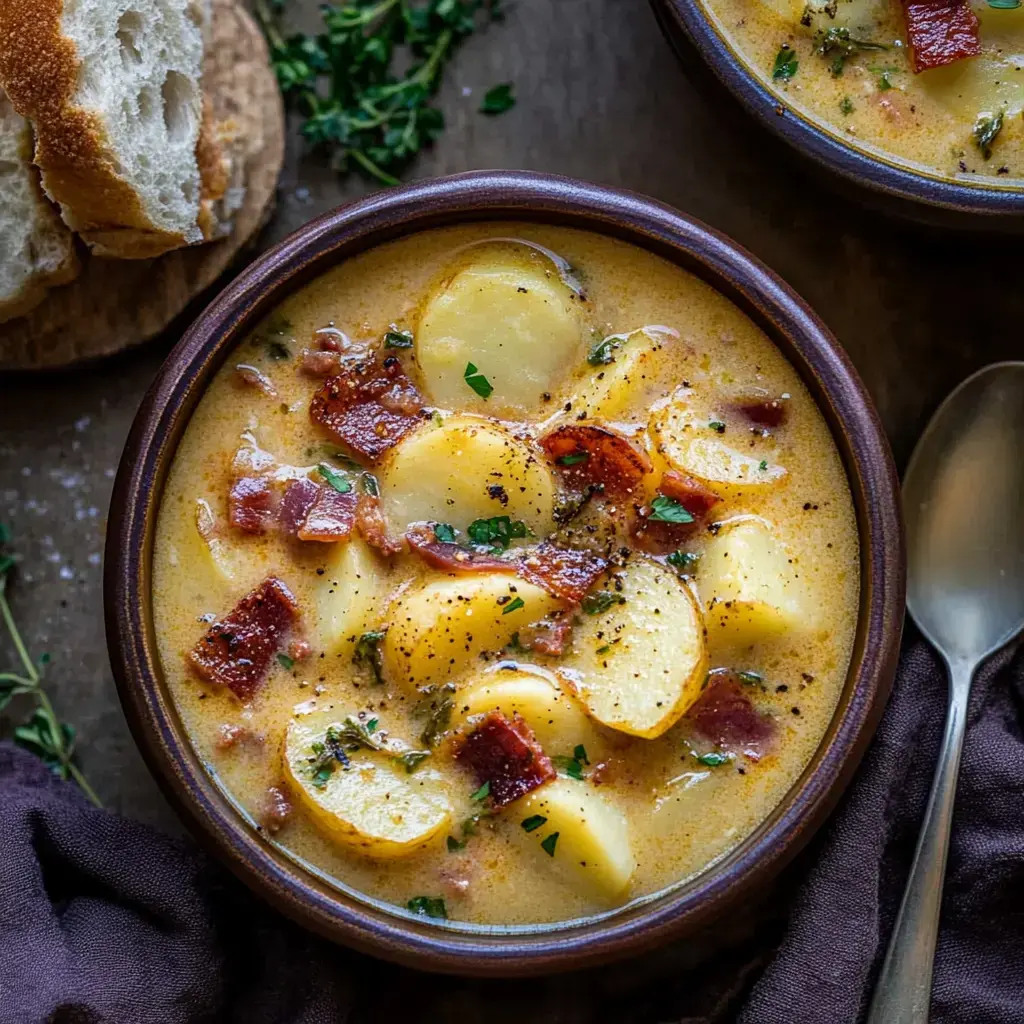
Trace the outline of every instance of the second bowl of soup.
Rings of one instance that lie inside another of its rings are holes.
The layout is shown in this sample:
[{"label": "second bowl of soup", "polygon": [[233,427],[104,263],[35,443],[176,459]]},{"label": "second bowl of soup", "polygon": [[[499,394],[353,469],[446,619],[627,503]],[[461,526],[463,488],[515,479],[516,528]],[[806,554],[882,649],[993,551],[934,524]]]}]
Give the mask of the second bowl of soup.
[{"label": "second bowl of soup", "polygon": [[[497,208],[481,222],[415,224],[322,262],[228,331],[197,329],[181,348],[190,369],[166,382],[179,393],[176,436],[148,450],[164,464],[142,521],[152,553],[142,575],[128,522],[112,528],[145,593],[147,711],[131,696],[151,753],[199,764],[185,802],[219,804],[217,827],[251,876],[255,859],[318,927],[389,955],[432,954],[427,965],[502,972],[550,966],[550,944],[561,941],[576,962],[640,942],[645,915],[655,931],[686,917],[685,896],[717,876],[740,888],[740,861],[769,836],[786,812],[812,821],[864,740],[891,673],[899,582],[877,580],[863,484],[871,476],[877,510],[897,527],[885,558],[901,558],[890,464],[870,413],[853,449],[832,407],[820,405],[828,358],[806,380],[755,318],[678,259],[589,225],[578,201],[562,196],[574,218],[539,208],[511,219],[498,191],[486,192]],[[151,733],[155,704],[173,725],[173,750]],[[866,415],[858,385],[847,375],[845,400]],[[864,648],[873,614],[880,647]],[[591,201],[641,202],[597,191]],[[852,474],[865,452],[882,462]],[[519,191],[540,187],[529,178],[509,179]],[[123,608],[124,575],[112,585]]]}]

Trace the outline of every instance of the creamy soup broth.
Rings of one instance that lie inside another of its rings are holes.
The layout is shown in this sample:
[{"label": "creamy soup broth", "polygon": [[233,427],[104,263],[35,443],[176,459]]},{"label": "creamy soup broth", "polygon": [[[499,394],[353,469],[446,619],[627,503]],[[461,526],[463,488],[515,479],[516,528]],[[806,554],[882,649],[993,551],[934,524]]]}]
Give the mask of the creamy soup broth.
[{"label": "creamy soup broth", "polygon": [[[701,872],[751,833],[793,785],[827,729],[848,669],[857,618],[859,541],[846,477],[828,428],[794,369],[747,316],[695,276],[629,244],[584,232],[516,223],[451,228],[414,235],[351,258],[298,292],[231,354],[200,402],[179,446],[162,499],[153,558],[153,607],[163,670],[186,730],[208,770],[266,838],[343,886],[412,912],[486,925],[525,925],[574,919],[642,897]],[[374,474],[389,535],[400,542],[408,517],[431,512],[433,557],[522,558],[551,534],[565,547],[588,547],[610,562],[579,606],[515,575],[444,571],[407,547],[387,558],[356,532],[340,542],[297,541],[273,516],[257,533],[232,525],[232,488],[242,476],[263,480],[273,509],[296,480],[372,489],[337,439],[310,418],[312,397],[325,386],[323,360],[302,353],[336,339],[342,363],[361,352],[397,358],[427,407],[413,431],[375,461],[356,459]],[[242,699],[188,659],[206,633],[269,576],[282,582],[298,608],[295,627],[275,645],[269,668]],[[529,727],[558,775],[497,809],[472,761],[452,756],[493,709]],[[545,448],[537,442],[563,428],[597,423],[640,453],[649,470],[627,493],[597,490],[566,523],[552,520],[553,502],[564,518],[589,490],[578,478],[601,460],[601,449]],[[696,470],[717,502],[688,525],[649,519],[655,510],[680,518],[665,472]],[[743,692],[739,737],[711,713],[703,732],[694,725],[710,681]],[[429,586],[447,586],[451,606],[476,611],[479,636],[462,620],[424,638],[413,618],[441,613]],[[342,759],[323,754],[324,728],[348,720],[383,751],[342,740]],[[436,337],[493,326],[466,295],[495,288],[493,336],[459,345]],[[529,533],[474,546],[470,523],[504,515]],[[401,787],[414,787],[416,803],[379,827],[375,840],[358,834]],[[562,656],[528,647],[534,621],[572,628]],[[498,432],[494,491],[473,461],[478,427]],[[370,806],[339,823],[331,808],[368,795]],[[467,351],[493,391],[485,400],[469,382]],[[511,291],[533,301],[510,329]],[[436,656],[420,663],[406,652],[433,641]],[[536,686],[547,687],[551,708],[537,711]],[[534,688],[519,701],[507,680]],[[451,696],[451,719],[431,714]],[[614,689],[619,664],[628,692]]]}]

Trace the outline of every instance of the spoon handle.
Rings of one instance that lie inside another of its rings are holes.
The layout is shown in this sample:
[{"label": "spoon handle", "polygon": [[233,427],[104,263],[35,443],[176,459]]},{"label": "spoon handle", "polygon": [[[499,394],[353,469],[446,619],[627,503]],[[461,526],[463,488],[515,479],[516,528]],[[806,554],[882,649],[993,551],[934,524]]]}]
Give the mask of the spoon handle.
[{"label": "spoon handle", "polygon": [[964,662],[950,664],[950,702],[939,760],[908,881],[867,1020],[867,1024],[927,1024],[929,1014],[933,965],[956,786],[964,736],[970,684],[974,666]]}]

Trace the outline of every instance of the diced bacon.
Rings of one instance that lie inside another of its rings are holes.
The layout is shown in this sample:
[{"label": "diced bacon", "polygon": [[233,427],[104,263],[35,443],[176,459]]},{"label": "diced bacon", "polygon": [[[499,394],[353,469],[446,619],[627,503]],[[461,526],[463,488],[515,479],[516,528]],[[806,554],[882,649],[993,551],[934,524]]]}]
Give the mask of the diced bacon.
[{"label": "diced bacon", "polygon": [[278,510],[278,519],[284,531],[291,536],[296,536],[303,525],[320,491],[320,485],[305,477],[291,483],[286,490]]},{"label": "diced bacon", "polygon": [[287,652],[289,657],[296,662],[303,661],[311,655],[313,650],[312,646],[307,640],[300,638],[293,638],[289,645]]},{"label": "diced bacon", "polygon": [[324,378],[333,376],[339,373],[341,369],[341,357],[337,351],[329,351],[304,349],[299,364],[300,371],[307,376]]},{"label": "diced bacon", "polygon": [[968,0],[903,0],[908,39],[913,55],[914,72],[918,73],[981,54],[979,21]]},{"label": "diced bacon", "polygon": [[270,576],[241,600],[228,615],[213,625],[186,657],[190,667],[201,679],[227,687],[242,701],[250,700],[265,679],[273,657],[287,646],[289,635],[296,621],[298,609],[294,597],[282,581]]},{"label": "diced bacon", "polygon": [[571,613],[565,613],[557,617],[546,617],[519,630],[518,637],[520,646],[526,649],[557,657],[562,655],[568,648],[572,633],[573,623]]},{"label": "diced bacon", "polygon": [[638,489],[644,476],[652,470],[651,461],[646,454],[633,446],[628,439],[604,427],[593,425],[568,425],[557,429],[543,438],[541,443],[570,487],[582,491],[591,485],[602,486],[605,494],[614,497],[628,496]]},{"label": "diced bacon", "polygon": [[293,812],[293,807],[290,799],[283,784],[268,787],[264,797],[260,815],[261,824],[272,834],[276,834],[289,820]]},{"label": "diced bacon", "polygon": [[335,352],[347,351],[351,346],[351,340],[343,331],[331,326],[318,329],[313,333],[316,346],[319,350]]},{"label": "diced bacon", "polygon": [[277,391],[269,377],[253,365],[246,364],[238,364],[235,369],[237,378],[244,384],[260,391],[269,397],[277,397]]},{"label": "diced bacon", "polygon": [[587,550],[560,547],[549,542],[544,542],[524,556],[519,565],[519,575],[527,581],[543,588],[553,595],[573,603],[578,603],[608,566],[608,561]]},{"label": "diced bacon", "polygon": [[318,492],[302,524],[298,529],[297,534],[298,539],[304,541],[335,542],[349,538],[355,523],[356,495],[353,490],[341,493],[331,486],[326,484],[318,486]]},{"label": "diced bacon", "polygon": [[365,541],[386,556],[398,554],[404,549],[402,543],[392,538],[389,533],[387,523],[382,511],[379,498],[374,495],[363,493],[358,496],[355,514],[355,524],[356,528]]},{"label": "diced bacon", "polygon": [[215,744],[216,749],[220,751],[226,751],[237,747],[262,748],[265,743],[265,736],[260,733],[255,733],[245,726],[225,723],[218,728]]},{"label": "diced bacon", "polygon": [[556,773],[549,758],[545,755],[526,722],[516,714],[511,721],[500,712],[490,712],[465,739],[454,756],[472,771],[479,785],[489,783],[489,794],[495,808],[501,807],[523,796],[554,777]]},{"label": "diced bacon", "polygon": [[721,669],[711,672],[705,689],[686,715],[696,732],[706,740],[724,749],[744,753],[755,760],[765,753],[776,733],[776,724],[773,719],[755,709],[738,675],[731,670]]},{"label": "diced bacon", "polygon": [[515,562],[502,560],[491,555],[472,551],[453,543],[438,541],[435,534],[433,523],[417,523],[412,525],[406,534],[406,539],[412,550],[430,566],[448,572],[460,574],[479,572],[497,572],[514,573],[518,570]]},{"label": "diced bacon", "polygon": [[416,427],[422,420],[423,400],[395,357],[389,357],[381,361],[375,357],[342,366],[339,374],[329,379],[313,398],[310,407],[311,418],[335,438],[369,461],[374,462]]},{"label": "diced bacon", "polygon": [[752,395],[737,399],[734,404],[734,408],[750,422],[759,427],[770,429],[777,428],[786,422],[788,411],[788,400],[784,398],[771,398],[766,396]]},{"label": "diced bacon", "polygon": [[660,494],[679,502],[695,519],[689,523],[673,523],[651,518],[652,508],[646,505],[638,508],[636,517],[630,528],[631,535],[637,547],[646,552],[664,554],[676,550],[692,536],[701,526],[700,521],[721,499],[716,493],[698,481],[670,469],[663,476],[658,489]]},{"label": "diced bacon", "polygon": [[260,477],[243,476],[234,482],[229,495],[229,518],[232,526],[251,534],[263,534],[275,513],[275,496],[269,481]]}]

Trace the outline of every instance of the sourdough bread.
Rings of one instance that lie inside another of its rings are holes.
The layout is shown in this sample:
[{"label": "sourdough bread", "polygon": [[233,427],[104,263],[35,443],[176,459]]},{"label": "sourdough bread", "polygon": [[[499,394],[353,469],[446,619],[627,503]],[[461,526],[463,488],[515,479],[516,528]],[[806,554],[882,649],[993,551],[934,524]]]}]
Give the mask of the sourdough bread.
[{"label": "sourdough bread", "polygon": [[[33,121],[36,137],[35,157],[46,193],[60,204],[64,221],[101,255],[142,259],[205,239],[200,222],[204,192],[217,191],[210,174],[223,173],[219,157],[210,157],[216,143],[208,127],[204,137],[200,81],[208,0],[3,0],[0,4],[0,81],[19,113]],[[200,172],[200,157],[208,174],[206,182]]]},{"label": "sourdough bread", "polygon": [[25,314],[41,302],[49,288],[75,279],[79,269],[71,235],[42,191],[37,170],[31,164],[33,142],[30,126],[14,109],[8,97],[0,89],[0,322]]}]

